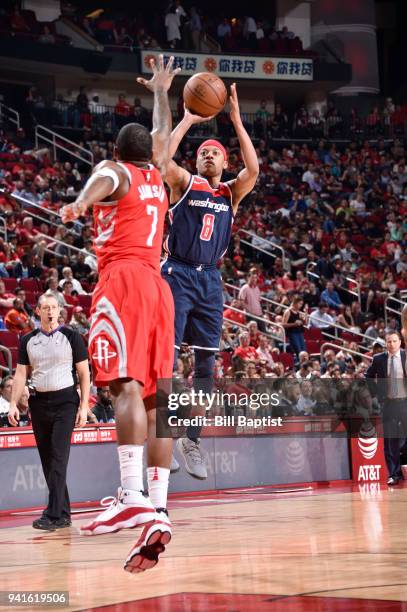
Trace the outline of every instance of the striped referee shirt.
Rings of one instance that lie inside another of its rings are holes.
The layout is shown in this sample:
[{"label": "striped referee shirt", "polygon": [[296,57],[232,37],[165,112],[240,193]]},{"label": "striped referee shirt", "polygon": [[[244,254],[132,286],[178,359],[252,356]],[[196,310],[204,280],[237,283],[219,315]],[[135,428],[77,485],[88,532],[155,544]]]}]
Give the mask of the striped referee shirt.
[{"label": "striped referee shirt", "polygon": [[44,392],[60,390],[77,384],[75,364],[88,358],[87,350],[82,336],[76,331],[62,324],[53,331],[48,333],[41,329],[36,329],[21,338],[19,347],[18,364],[32,367],[31,385],[39,392]]}]

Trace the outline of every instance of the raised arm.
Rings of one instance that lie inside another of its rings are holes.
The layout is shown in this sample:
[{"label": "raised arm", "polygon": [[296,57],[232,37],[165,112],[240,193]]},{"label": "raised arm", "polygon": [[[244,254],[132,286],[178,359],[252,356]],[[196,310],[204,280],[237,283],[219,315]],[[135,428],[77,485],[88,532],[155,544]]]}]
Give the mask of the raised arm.
[{"label": "raised arm", "polygon": [[[165,166],[168,160],[168,143],[171,130],[171,115],[168,102],[168,90],[174,77],[181,69],[172,70],[173,56],[169,61],[165,69],[163,55],[160,55],[158,68],[153,57],[150,61],[154,76],[148,81],[141,78],[136,79],[154,93],[153,130],[152,134],[153,140],[153,159],[161,171],[165,171]],[[111,200],[118,200],[126,195],[130,186],[126,172],[114,161],[103,161],[95,167],[90,178],[75,202],[62,208],[61,215],[64,223],[75,219],[85,214],[90,206],[111,196]]]},{"label": "raised arm", "polygon": [[180,143],[185,135],[192,126],[202,122],[211,120],[214,116],[204,117],[192,114],[184,105],[184,117],[173,130],[170,137],[169,148],[169,156],[172,161],[169,162],[167,176],[164,178],[171,189],[171,201],[177,200],[181,193],[186,189],[190,179],[190,173],[172,160],[178,148]]},{"label": "raised arm", "polygon": [[153,138],[153,162],[159,169],[164,178],[166,174],[168,163],[172,156],[169,151],[169,147],[172,125],[172,120],[168,97],[168,91],[171,85],[173,78],[180,72],[180,68],[173,69],[174,56],[170,57],[165,68],[163,54],[159,54],[158,68],[153,58],[149,61],[153,72],[152,78],[149,81],[141,77],[137,78],[137,82],[143,85],[154,94],[153,119],[152,140]]},{"label": "raised arm", "polygon": [[252,190],[256,182],[259,172],[259,166],[256,152],[249,135],[244,127],[240,114],[239,106],[236,88],[235,82],[231,87],[230,106],[230,117],[237,135],[239,142],[242,156],[245,167],[239,173],[236,179],[228,182],[233,194],[233,207],[234,213],[236,213],[238,205],[245,195]]}]

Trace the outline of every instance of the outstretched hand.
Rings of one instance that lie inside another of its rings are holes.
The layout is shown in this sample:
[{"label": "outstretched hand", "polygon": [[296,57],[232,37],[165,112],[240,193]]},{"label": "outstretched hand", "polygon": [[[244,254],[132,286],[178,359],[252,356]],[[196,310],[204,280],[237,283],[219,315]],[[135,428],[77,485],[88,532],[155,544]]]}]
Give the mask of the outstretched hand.
[{"label": "outstretched hand", "polygon": [[164,68],[164,58],[163,54],[159,54],[158,67],[154,58],[150,58],[150,65],[153,72],[153,75],[149,81],[141,77],[137,77],[137,82],[143,85],[152,92],[162,89],[167,92],[171,85],[173,78],[181,71],[180,67],[172,69],[174,58],[172,55]]},{"label": "outstretched hand", "polygon": [[237,94],[236,85],[234,82],[231,86],[231,94],[229,98],[230,110],[230,118],[233,123],[240,122],[241,120],[239,105]]},{"label": "outstretched hand", "polygon": [[86,206],[81,202],[76,201],[71,204],[64,206],[60,211],[61,218],[63,223],[67,223],[73,221],[77,219],[86,213]]}]

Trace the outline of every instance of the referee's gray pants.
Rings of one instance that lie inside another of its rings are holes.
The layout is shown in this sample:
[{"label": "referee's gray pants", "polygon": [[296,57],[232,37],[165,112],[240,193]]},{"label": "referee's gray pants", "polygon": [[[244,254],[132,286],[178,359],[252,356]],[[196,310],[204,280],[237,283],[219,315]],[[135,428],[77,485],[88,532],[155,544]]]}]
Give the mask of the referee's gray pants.
[{"label": "referee's gray pants", "polygon": [[80,400],[76,388],[72,386],[58,391],[42,392],[37,392],[29,397],[29,405],[33,430],[40,456],[42,467],[49,491],[48,507],[44,510],[43,515],[53,520],[70,517],[70,503],[66,480],[67,467],[69,458],[71,437]]}]

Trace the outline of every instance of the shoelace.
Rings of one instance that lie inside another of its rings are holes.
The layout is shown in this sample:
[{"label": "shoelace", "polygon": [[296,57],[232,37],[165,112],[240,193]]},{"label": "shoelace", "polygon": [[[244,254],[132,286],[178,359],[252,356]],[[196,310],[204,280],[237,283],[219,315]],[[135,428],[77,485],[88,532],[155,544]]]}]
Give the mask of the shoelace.
[{"label": "shoelace", "polygon": [[100,500],[100,505],[108,510],[112,509],[118,502],[119,501],[117,497],[111,496],[106,496]]},{"label": "shoelace", "polygon": [[197,464],[202,464],[203,460],[199,449],[199,445],[195,442],[191,442],[186,448],[185,450],[186,454],[190,456],[193,462]]}]

